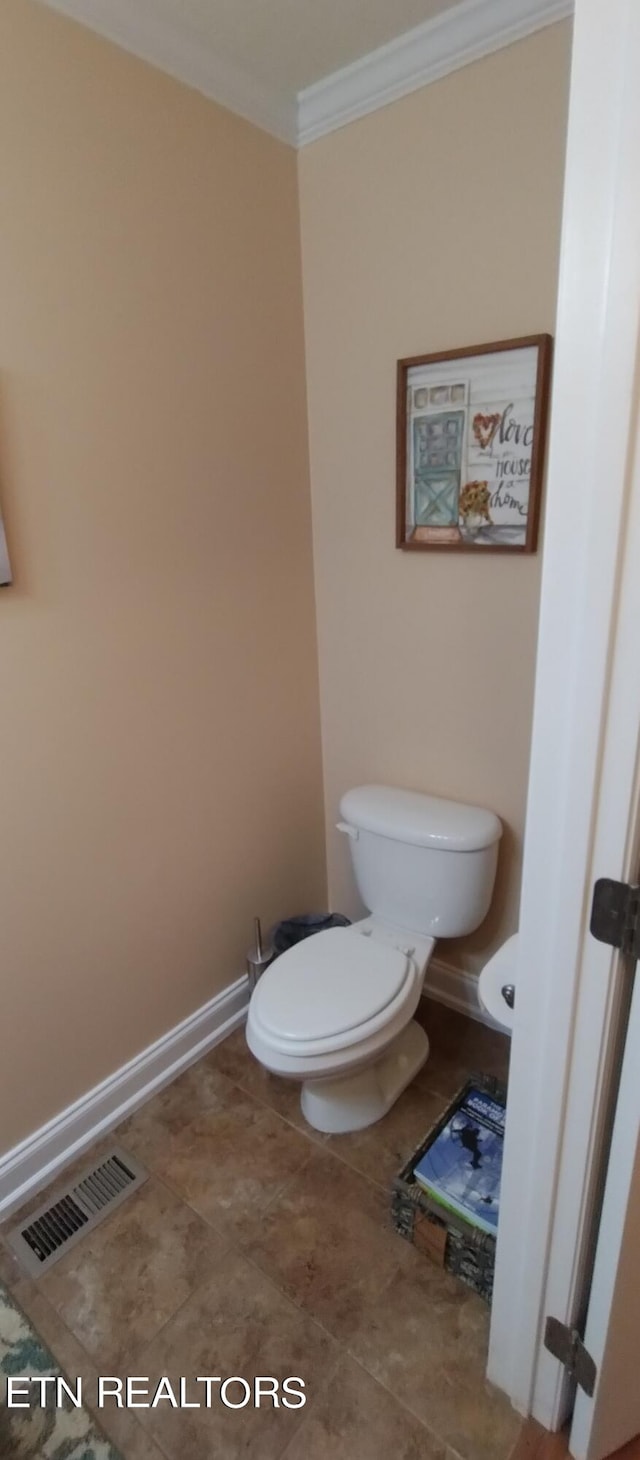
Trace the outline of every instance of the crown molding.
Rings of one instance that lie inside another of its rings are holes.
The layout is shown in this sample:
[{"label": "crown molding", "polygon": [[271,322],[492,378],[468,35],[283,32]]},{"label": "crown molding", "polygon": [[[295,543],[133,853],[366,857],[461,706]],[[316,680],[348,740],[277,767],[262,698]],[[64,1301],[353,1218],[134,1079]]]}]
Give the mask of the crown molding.
[{"label": "crown molding", "polygon": [[572,14],[574,0],[466,0],[299,92],[297,99],[270,88],[222,58],[183,25],[178,15],[160,14],[155,0],[44,0],[40,2],[87,27],[123,49],[171,75],[285,143],[301,147],[460,68]]},{"label": "crown molding", "polygon": [[160,14],[154,0],[95,0],[41,0],[50,8],[82,24],[120,47],[166,72],[279,139],[295,146],[297,142],[297,107],[295,98],[289,98],[263,84],[215,54],[177,19]]},{"label": "crown molding", "polygon": [[462,67],[573,14],[573,0],[464,0],[459,4],[300,92],[298,96],[298,146],[303,146]]}]

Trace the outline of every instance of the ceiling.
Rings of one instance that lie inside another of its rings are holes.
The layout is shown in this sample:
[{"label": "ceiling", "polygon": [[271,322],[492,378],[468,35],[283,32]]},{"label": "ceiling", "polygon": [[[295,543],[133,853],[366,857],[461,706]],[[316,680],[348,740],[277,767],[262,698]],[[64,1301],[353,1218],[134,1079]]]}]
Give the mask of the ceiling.
[{"label": "ceiling", "polygon": [[180,79],[289,143],[301,145],[505,45],[509,44],[571,13],[572,0],[43,0],[49,5]]},{"label": "ceiling", "polygon": [[[204,46],[214,49],[219,56],[263,83],[295,98],[298,92],[450,7],[457,0],[155,0],[155,10],[173,18]],[[134,7],[140,1],[129,0]]]}]

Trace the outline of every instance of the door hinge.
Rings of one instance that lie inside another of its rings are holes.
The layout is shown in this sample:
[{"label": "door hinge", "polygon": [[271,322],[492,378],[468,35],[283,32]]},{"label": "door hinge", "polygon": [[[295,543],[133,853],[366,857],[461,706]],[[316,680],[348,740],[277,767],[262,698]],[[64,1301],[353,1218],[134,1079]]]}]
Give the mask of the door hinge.
[{"label": "door hinge", "polygon": [[579,1331],[564,1324],[556,1318],[548,1317],[545,1325],[544,1346],[565,1368],[578,1385],[589,1397],[593,1396],[597,1375],[597,1365],[585,1347]]},{"label": "door hinge", "polygon": [[594,885],[590,924],[591,934],[598,940],[631,955],[636,959],[640,958],[640,886],[600,878]]}]

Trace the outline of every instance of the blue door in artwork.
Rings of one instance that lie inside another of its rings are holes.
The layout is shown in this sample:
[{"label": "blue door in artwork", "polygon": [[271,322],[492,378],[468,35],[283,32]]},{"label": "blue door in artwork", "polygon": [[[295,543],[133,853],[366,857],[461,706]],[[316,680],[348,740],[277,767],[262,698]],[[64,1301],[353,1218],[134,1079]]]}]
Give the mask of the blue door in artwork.
[{"label": "blue door in artwork", "polygon": [[465,413],[461,410],[439,412],[414,418],[413,427],[414,487],[414,520],[416,526],[450,527],[458,524],[458,506],[461,481]]}]

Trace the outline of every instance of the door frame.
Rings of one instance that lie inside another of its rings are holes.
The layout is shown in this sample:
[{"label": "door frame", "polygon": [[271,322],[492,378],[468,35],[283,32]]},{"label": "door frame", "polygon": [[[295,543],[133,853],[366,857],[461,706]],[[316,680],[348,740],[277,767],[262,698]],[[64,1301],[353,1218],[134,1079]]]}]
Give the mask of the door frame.
[{"label": "door frame", "polygon": [[[640,63],[631,17],[635,0],[576,0],[562,232],[541,602],[516,980],[517,988],[488,1376],[509,1395],[516,1408],[554,1430],[565,1420],[572,1397],[562,1368],[541,1345],[546,1314],[574,1323],[584,1305],[605,1113],[612,1076],[611,1044],[622,990],[616,957],[587,933],[591,890],[595,876],[627,877],[630,852],[628,824],[637,748],[637,721],[625,739],[611,685],[640,674],[628,633],[618,632],[628,519],[640,491],[630,467],[638,386],[638,302],[640,298],[640,192],[637,181],[640,92],[634,85]],[[616,734],[625,753],[613,755]],[[606,767],[606,806],[602,795]]]}]

